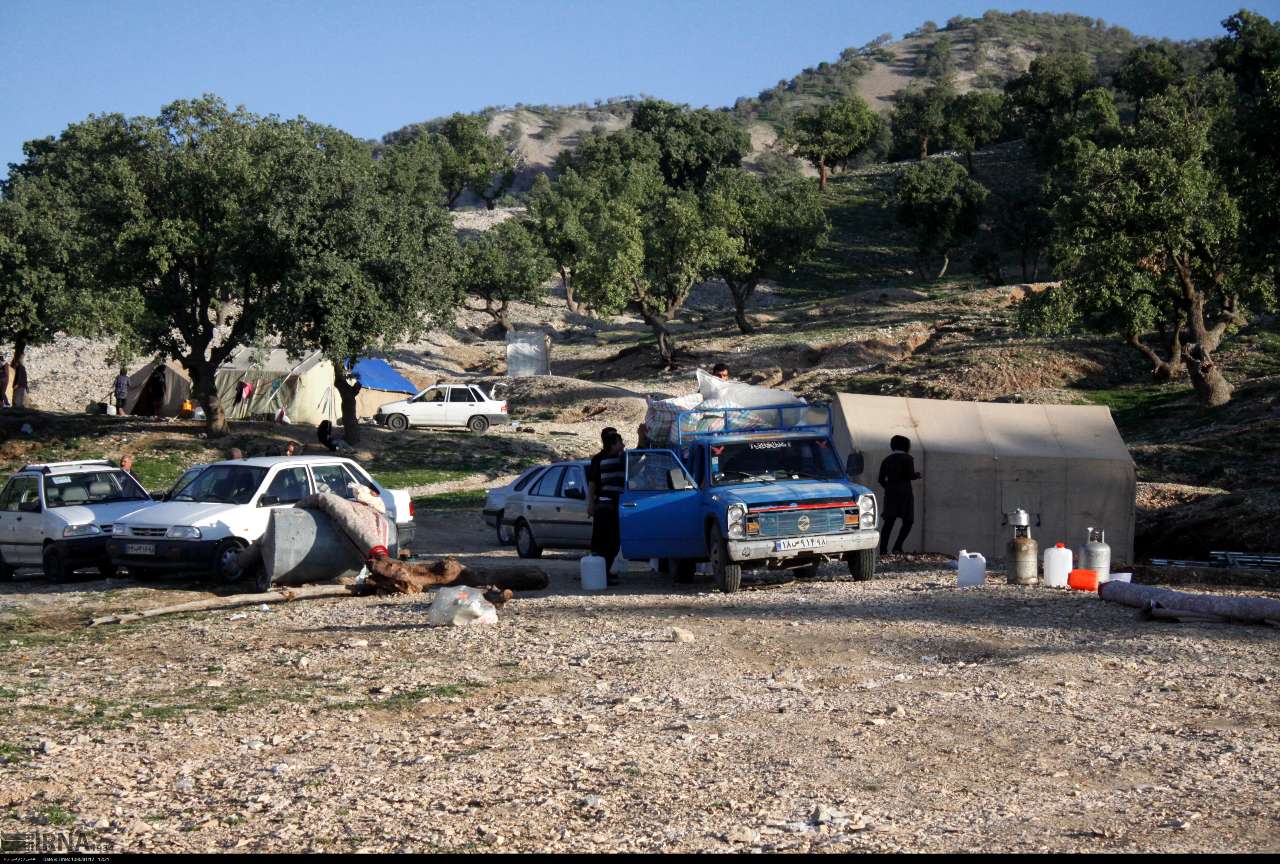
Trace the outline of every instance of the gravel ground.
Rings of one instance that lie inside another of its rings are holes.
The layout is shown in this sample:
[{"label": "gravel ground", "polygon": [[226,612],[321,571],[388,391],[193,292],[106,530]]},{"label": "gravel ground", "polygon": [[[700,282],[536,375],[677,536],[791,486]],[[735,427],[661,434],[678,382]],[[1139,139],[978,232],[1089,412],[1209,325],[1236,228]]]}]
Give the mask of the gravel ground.
[{"label": "gravel ground", "polygon": [[[51,587],[39,580],[3,586],[0,694],[8,718],[0,746],[0,832],[76,829],[123,851],[389,851],[491,849],[530,851],[910,850],[1273,851],[1280,847],[1276,673],[1280,644],[1270,628],[1145,623],[1094,596],[1005,586],[994,573],[985,588],[960,590],[936,558],[893,562],[871,583],[837,581],[842,569],[831,565],[819,580],[723,596],[704,583],[682,589],[638,569],[604,595],[583,595],[575,581],[575,555],[548,553],[552,589],[508,603],[493,628],[429,629],[423,596],[323,600],[257,610],[174,617],[88,631],[74,624],[91,612],[166,604],[202,594],[202,585],[90,582]],[[490,532],[472,514],[425,511],[419,547],[473,561],[515,560],[512,552],[488,549]]]}]

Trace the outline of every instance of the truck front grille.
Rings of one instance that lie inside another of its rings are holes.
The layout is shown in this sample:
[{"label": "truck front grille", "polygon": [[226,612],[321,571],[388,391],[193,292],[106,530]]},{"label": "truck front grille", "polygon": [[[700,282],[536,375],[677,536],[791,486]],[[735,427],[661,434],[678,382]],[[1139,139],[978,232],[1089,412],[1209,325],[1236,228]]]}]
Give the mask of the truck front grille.
[{"label": "truck front grille", "polygon": [[[749,514],[749,519],[758,520],[760,533],[751,535],[764,538],[813,535],[837,533],[844,531],[844,508],[831,508],[827,509],[802,510]],[[807,530],[801,530],[799,521],[807,516],[808,521]]]}]

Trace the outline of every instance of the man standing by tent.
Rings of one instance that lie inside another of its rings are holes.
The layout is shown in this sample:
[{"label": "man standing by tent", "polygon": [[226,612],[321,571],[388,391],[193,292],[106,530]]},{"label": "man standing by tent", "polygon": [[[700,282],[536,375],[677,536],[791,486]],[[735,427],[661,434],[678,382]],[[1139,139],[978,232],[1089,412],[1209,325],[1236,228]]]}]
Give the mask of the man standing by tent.
[{"label": "man standing by tent", "polygon": [[914,500],[911,482],[921,478],[921,474],[915,471],[913,459],[910,455],[910,441],[906,436],[893,435],[890,442],[891,452],[881,463],[878,480],[880,486],[885,490],[884,499],[883,526],[880,538],[880,555],[887,554],[890,534],[895,521],[901,519],[902,525],[893,549],[893,554],[903,554],[903,544],[913,525],[914,517]]},{"label": "man standing by tent", "polygon": [[114,393],[115,405],[117,414],[123,415],[125,412],[125,406],[127,401],[129,389],[129,379],[127,373],[126,367],[122,365],[114,382]]}]

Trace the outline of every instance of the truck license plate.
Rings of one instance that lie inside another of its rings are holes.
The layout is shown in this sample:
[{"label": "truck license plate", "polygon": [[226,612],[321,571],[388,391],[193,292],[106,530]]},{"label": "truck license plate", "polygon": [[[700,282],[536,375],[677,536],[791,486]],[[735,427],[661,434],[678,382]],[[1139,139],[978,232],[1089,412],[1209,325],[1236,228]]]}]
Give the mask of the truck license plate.
[{"label": "truck license plate", "polygon": [[815,549],[824,546],[824,540],[819,537],[803,537],[801,538],[792,538],[775,541],[774,547],[774,551],[778,552],[805,549]]},{"label": "truck license plate", "polygon": [[155,544],[126,544],[126,555],[155,555]]}]

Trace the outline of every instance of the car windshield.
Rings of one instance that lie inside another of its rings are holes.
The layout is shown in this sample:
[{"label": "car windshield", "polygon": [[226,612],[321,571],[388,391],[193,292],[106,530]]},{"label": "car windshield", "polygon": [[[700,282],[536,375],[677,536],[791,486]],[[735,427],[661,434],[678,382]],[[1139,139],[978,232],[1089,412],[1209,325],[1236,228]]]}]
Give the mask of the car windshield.
[{"label": "car windshield", "polygon": [[246,504],[251,500],[261,484],[267,472],[265,468],[243,465],[215,465],[209,467],[177,494],[172,500],[208,503]]},{"label": "car windshield", "polygon": [[45,502],[49,508],[106,503],[119,501],[148,500],[149,496],[129,475],[121,471],[103,471],[58,475],[48,475],[44,479]]},{"label": "car windshield", "polygon": [[801,438],[734,442],[709,446],[712,481],[716,485],[763,481],[797,479],[843,479],[843,474],[838,459],[827,440],[819,438],[805,439]]},{"label": "car windshield", "polygon": [[167,497],[172,500],[178,492],[182,490],[208,466],[200,465],[186,470],[168,491]]}]

